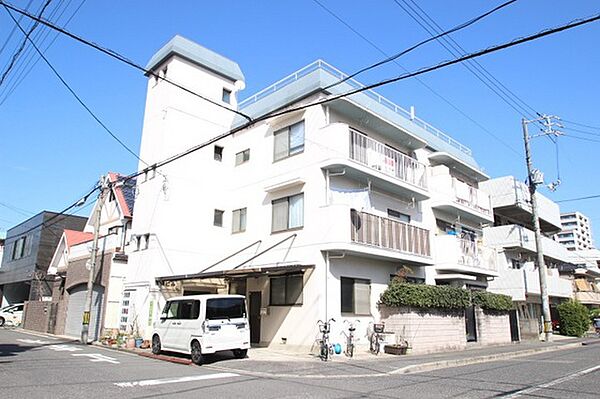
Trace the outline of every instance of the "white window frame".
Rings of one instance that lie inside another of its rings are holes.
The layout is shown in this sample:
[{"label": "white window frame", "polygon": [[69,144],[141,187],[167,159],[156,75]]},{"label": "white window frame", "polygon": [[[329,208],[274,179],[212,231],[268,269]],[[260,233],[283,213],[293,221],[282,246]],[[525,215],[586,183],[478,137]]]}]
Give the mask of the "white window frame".
[{"label": "white window frame", "polygon": [[[300,193],[293,195],[276,199],[272,201],[272,221],[271,232],[274,233],[298,229],[304,228],[304,193]],[[300,224],[294,225],[289,225],[292,218],[292,208],[289,204],[294,200],[299,198],[301,198],[301,203],[302,211]],[[276,217],[275,213],[277,208],[276,208],[278,204],[284,204],[285,202],[286,214],[285,227],[279,228],[276,229],[275,225]]]},{"label": "white window frame", "polygon": [[[274,162],[291,157],[292,156],[303,153],[305,145],[305,124],[304,120],[302,120],[286,127],[278,130],[273,133],[274,142],[273,149],[273,158]],[[302,143],[298,145],[292,147],[292,135],[290,134],[293,129],[301,126],[302,138]],[[278,140],[284,140],[284,144],[286,147],[282,153],[280,154],[277,153],[277,147]]]},{"label": "white window frame", "polygon": [[247,209],[246,207],[240,208],[232,211],[232,233],[240,233],[246,231],[247,221]]}]

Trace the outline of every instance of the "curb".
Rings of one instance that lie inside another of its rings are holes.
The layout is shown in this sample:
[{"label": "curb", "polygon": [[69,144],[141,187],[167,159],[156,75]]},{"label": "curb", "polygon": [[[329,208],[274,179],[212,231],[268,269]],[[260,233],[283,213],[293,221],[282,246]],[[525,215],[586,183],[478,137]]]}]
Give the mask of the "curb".
[{"label": "curb", "polygon": [[110,350],[135,355],[147,358],[165,361],[178,364],[187,365],[191,365],[192,361],[189,359],[165,355],[156,355],[149,352],[144,352],[130,349],[113,347],[104,345],[98,342],[95,342],[91,345]]},{"label": "curb", "polygon": [[586,341],[582,342],[582,345],[585,346],[597,344],[600,344],[600,340],[594,340],[590,341]]}]

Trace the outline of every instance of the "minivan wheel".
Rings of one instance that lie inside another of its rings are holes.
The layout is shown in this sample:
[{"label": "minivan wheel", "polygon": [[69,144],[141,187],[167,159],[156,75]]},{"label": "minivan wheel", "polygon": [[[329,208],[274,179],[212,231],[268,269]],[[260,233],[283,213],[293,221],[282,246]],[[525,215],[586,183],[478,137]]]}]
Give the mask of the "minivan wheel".
[{"label": "minivan wheel", "polygon": [[248,350],[246,349],[235,349],[232,351],[235,358],[241,359],[245,358],[247,355]]},{"label": "minivan wheel", "polygon": [[5,323],[5,319],[2,317],[0,317],[0,327],[4,325]]},{"label": "minivan wheel", "polygon": [[152,339],[152,353],[156,355],[160,354],[161,352],[161,343],[160,339],[158,335],[154,335]]},{"label": "minivan wheel", "polygon": [[198,341],[194,341],[191,345],[191,359],[193,363],[197,365],[201,365],[203,362],[204,358],[201,351],[201,347]]}]

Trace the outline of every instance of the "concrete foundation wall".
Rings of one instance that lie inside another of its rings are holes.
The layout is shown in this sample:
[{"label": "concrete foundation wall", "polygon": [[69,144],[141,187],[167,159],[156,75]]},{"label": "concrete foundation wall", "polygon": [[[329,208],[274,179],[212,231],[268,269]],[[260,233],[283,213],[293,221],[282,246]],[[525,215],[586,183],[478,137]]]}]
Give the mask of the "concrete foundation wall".
[{"label": "concrete foundation wall", "polygon": [[492,313],[484,311],[480,308],[476,308],[476,317],[478,341],[481,345],[504,344],[511,343],[511,337],[509,317],[507,313]]},{"label": "concrete foundation wall", "polygon": [[48,332],[48,322],[50,317],[52,302],[33,301],[29,302],[25,302],[24,312],[24,316],[22,324],[24,329],[32,330],[42,332]]},{"label": "concrete foundation wall", "polygon": [[398,308],[380,307],[381,319],[385,324],[385,330],[396,334],[397,339],[402,338],[407,340],[412,349],[412,353],[427,353],[451,350],[460,350],[466,348],[465,320],[463,311],[449,311],[429,310],[423,311],[419,309],[407,308]]}]

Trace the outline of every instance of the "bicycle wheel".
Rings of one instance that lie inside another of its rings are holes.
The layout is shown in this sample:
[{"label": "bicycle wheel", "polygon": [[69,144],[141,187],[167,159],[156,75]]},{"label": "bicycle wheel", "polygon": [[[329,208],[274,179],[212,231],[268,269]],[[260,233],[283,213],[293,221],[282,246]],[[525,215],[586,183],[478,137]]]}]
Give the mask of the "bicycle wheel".
[{"label": "bicycle wheel", "polygon": [[375,346],[375,354],[378,355],[380,351],[380,344],[379,335],[376,335]]},{"label": "bicycle wheel", "polygon": [[320,350],[320,356],[321,360],[326,361],[328,357],[328,350],[327,345],[326,343],[322,341],[321,343]]},{"label": "bicycle wheel", "polygon": [[352,358],[353,356],[354,349],[354,345],[353,343],[349,343],[347,347],[347,353],[348,357]]}]

